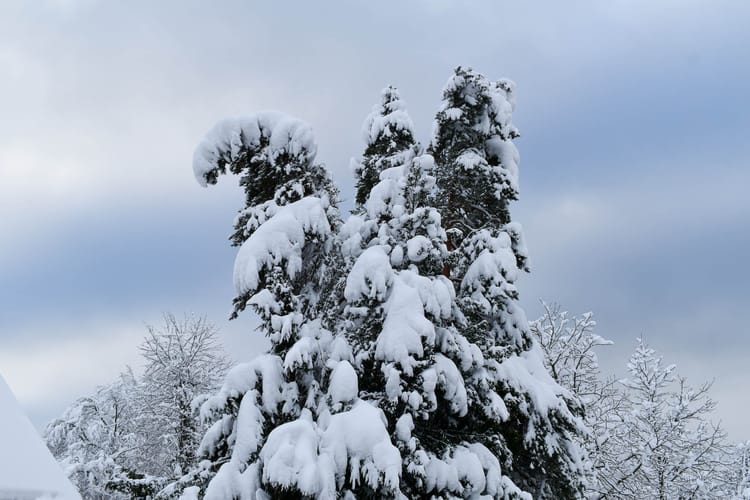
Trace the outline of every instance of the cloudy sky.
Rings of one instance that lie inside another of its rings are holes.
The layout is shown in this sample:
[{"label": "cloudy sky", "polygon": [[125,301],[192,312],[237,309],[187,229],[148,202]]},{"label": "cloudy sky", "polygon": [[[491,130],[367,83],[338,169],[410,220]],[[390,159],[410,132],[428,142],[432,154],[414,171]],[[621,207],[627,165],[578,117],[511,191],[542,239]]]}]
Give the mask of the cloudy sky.
[{"label": "cloudy sky", "polygon": [[620,374],[637,336],[642,335],[695,384],[713,379],[719,416],[734,439],[748,439],[750,332],[746,306],[750,295],[750,140],[750,58],[750,4],[744,1],[638,0],[531,2],[416,0],[409,2],[242,2],[65,0],[32,2],[0,1],[0,370],[38,427],[61,412],[72,399],[113,378],[127,364],[138,365],[137,348],[147,323],[158,324],[163,311],[204,313],[221,328],[227,348],[236,359],[247,359],[263,347],[249,316],[230,323],[234,250],[225,241],[242,196],[229,179],[206,191],[195,182],[190,167],[193,148],[217,119],[278,108],[311,122],[319,143],[319,158],[332,170],[349,208],[353,191],[348,159],[362,152],[360,125],[385,84],[399,86],[423,141],[428,138],[442,86],[455,65],[470,65],[492,78],[509,77],[518,83],[516,123],[520,130],[522,198],[514,207],[514,218],[525,226],[533,270],[520,285],[528,316],[540,314],[539,297],[560,302],[572,313],[594,310],[601,334],[616,344],[600,355],[605,371]]}]

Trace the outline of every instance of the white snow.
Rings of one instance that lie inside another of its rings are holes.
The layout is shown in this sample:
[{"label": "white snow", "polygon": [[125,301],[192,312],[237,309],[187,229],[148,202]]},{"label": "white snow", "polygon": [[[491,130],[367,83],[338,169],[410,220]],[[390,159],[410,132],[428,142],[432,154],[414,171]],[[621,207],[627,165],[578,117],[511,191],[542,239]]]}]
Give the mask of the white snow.
[{"label": "white snow", "polygon": [[462,287],[476,287],[477,283],[488,280],[513,283],[518,277],[518,271],[516,257],[511,248],[511,239],[507,233],[503,232],[493,238],[487,234],[476,234],[475,239],[483,238],[486,247],[476,258],[467,270],[462,283]]},{"label": "white snow", "polygon": [[422,357],[424,352],[423,342],[427,345],[433,344],[435,339],[435,332],[433,324],[424,317],[424,311],[422,302],[417,291],[404,282],[400,277],[395,277],[389,297],[384,307],[386,315],[381,332],[376,341],[375,358],[387,362],[398,363],[406,375],[412,375],[416,360],[412,356]]},{"label": "white snow", "polygon": [[[314,160],[317,150],[311,127],[305,122],[279,112],[272,111],[258,113],[247,118],[226,119],[219,122],[207,133],[194,152],[193,169],[197,181],[204,187],[222,171],[223,165],[232,162],[240,152],[250,150],[255,154],[261,155],[272,163],[283,154],[295,157],[300,163],[309,164]],[[261,144],[261,138],[267,138],[270,144],[262,151],[258,151]]]},{"label": "white snow", "polygon": [[520,491],[509,479],[501,474],[501,468],[497,459],[490,450],[478,443],[456,447],[452,455],[442,459],[434,456],[426,456],[421,459],[426,462],[425,469],[427,491],[447,489],[459,497],[477,499],[508,498],[519,498],[523,500],[532,500],[531,495]]},{"label": "white snow", "polygon": [[411,262],[420,262],[426,258],[432,248],[432,242],[426,237],[421,235],[417,235],[407,241],[407,254]]},{"label": "white snow", "polygon": [[332,456],[338,478],[344,478],[348,467],[355,481],[362,481],[374,488],[383,483],[390,491],[398,491],[401,471],[401,457],[397,448],[392,445],[386,426],[385,418],[381,410],[364,401],[358,401],[351,410],[332,415],[328,427],[322,436],[321,451]]},{"label": "white snow", "polygon": [[[236,418],[226,415],[214,422],[204,436],[199,449],[199,453],[210,452],[215,443],[219,442],[217,435],[234,435],[235,445],[232,456],[232,461],[240,464],[246,462],[248,456],[257,451],[263,423],[261,408],[270,415],[277,412],[279,403],[282,399],[284,386],[281,360],[278,356],[267,354],[256,358],[252,361],[235,366],[229,372],[220,391],[204,402],[201,408],[201,416],[204,421],[211,421],[214,414],[220,414],[229,399],[243,398]],[[261,394],[254,388],[260,380],[262,389]]]},{"label": "white snow", "polygon": [[260,455],[263,465],[263,481],[279,486],[295,486],[303,494],[323,498],[335,499],[335,481],[333,477],[333,470],[330,464],[330,457],[318,454],[318,449],[320,436],[317,427],[312,420],[309,410],[305,409],[302,414],[297,420],[283,424],[275,428],[269,435]]},{"label": "white snow", "polygon": [[381,109],[384,107],[383,103],[375,105],[363,124],[363,128],[362,132],[364,143],[369,144],[375,143],[382,135],[390,136],[394,131],[407,131],[412,132],[414,127],[411,119],[406,110],[406,103],[400,97],[397,90],[392,87],[386,87],[381,93],[383,100],[388,102],[385,105],[385,110]]},{"label": "white snow", "polygon": [[515,354],[502,361],[496,368],[497,373],[500,379],[519,392],[528,392],[537,413],[547,415],[553,410],[570,413],[562,397],[566,394],[566,390],[559,385],[551,376],[543,362],[543,354],[535,341],[529,350],[522,352],[520,356]]},{"label": "white snow", "polygon": [[387,491],[398,492],[401,469],[401,457],[397,448],[391,444],[385,424],[385,418],[380,410],[366,402],[357,401],[351,410],[331,415],[327,427],[323,428],[313,421],[311,413],[306,408],[297,420],[280,425],[271,432],[260,453],[260,458],[263,464],[263,481],[280,487],[295,488],[303,494],[322,500],[335,500],[338,486],[343,486],[345,478],[350,474],[351,488],[362,482],[374,488],[384,485]]},{"label": "white snow", "polygon": [[42,439],[21,409],[4,379],[0,375],[0,498],[75,500],[81,500],[80,496],[47,448]]},{"label": "white snow", "polygon": [[[302,269],[302,249],[307,232],[323,237],[330,235],[331,228],[326,213],[326,202],[316,197],[305,197],[305,198],[281,207],[276,214],[258,228],[242,245],[235,260],[234,271],[234,285],[237,293],[241,295],[258,289],[260,272],[273,266],[284,265],[286,272],[291,279]],[[253,300],[268,307],[272,305],[267,295]]]},{"label": "white snow", "polygon": [[333,403],[345,403],[355,400],[358,396],[358,377],[352,365],[346,359],[338,362],[332,372],[329,386],[328,393]]},{"label": "white snow", "polygon": [[374,298],[382,301],[393,278],[393,271],[391,267],[389,257],[383,246],[378,245],[368,248],[362,252],[354,264],[347,278],[344,294],[346,299],[351,302],[356,302],[362,298]]}]

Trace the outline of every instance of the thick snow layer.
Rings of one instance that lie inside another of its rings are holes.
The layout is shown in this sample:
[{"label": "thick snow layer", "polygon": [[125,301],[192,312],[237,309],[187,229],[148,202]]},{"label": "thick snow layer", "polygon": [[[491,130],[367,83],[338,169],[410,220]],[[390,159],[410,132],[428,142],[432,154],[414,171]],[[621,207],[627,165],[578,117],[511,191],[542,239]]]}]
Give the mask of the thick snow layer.
[{"label": "thick snow layer", "polygon": [[[259,283],[259,276],[261,272],[274,266],[284,265],[285,272],[292,278],[302,269],[302,250],[307,234],[311,233],[324,238],[330,234],[331,229],[326,212],[326,202],[316,197],[306,197],[300,200],[281,207],[276,214],[258,228],[242,245],[235,260],[234,271],[234,286],[239,295],[257,290]],[[253,299],[264,307],[272,308],[273,304],[268,296]]]},{"label": "thick snow layer", "polygon": [[196,486],[192,486],[185,489],[180,496],[180,500],[199,500],[200,487]]},{"label": "thick snow layer", "polygon": [[432,242],[426,237],[421,235],[417,235],[407,241],[407,254],[411,262],[420,262],[426,258],[432,248]]},{"label": "thick snow layer", "polygon": [[462,284],[463,287],[474,288],[476,284],[487,280],[491,282],[498,281],[507,281],[512,283],[517,280],[519,272],[515,255],[512,250],[510,237],[505,231],[494,237],[488,235],[486,230],[474,237],[478,240],[483,239],[485,249],[479,254],[466,271]]},{"label": "thick snow layer", "polygon": [[[194,152],[193,168],[196,179],[203,186],[216,181],[218,173],[225,173],[225,165],[234,161],[241,152],[252,151],[252,155],[259,155],[273,164],[280,155],[296,158],[299,163],[310,164],[314,160],[317,150],[311,127],[305,122],[282,113],[273,111],[262,112],[247,118],[229,119],[218,122],[206,135]],[[268,145],[260,151],[263,139],[268,140]]]},{"label": "thick snow layer", "polygon": [[411,270],[406,270],[399,273],[399,277],[403,282],[417,291],[423,306],[425,312],[436,318],[449,318],[452,313],[452,307],[455,296],[455,291],[452,283],[445,277],[441,275],[434,278],[430,278],[423,276]]},{"label": "thick snow layer", "polygon": [[509,185],[514,192],[518,193],[519,189],[519,170],[520,156],[516,147],[512,141],[502,139],[497,136],[486,142],[485,147],[488,155],[496,157],[500,163],[500,167],[495,167],[503,180]]},{"label": "thick snow layer", "polygon": [[[239,464],[246,463],[248,457],[258,450],[262,433],[263,417],[261,409],[268,414],[275,414],[283,397],[284,384],[281,358],[269,354],[255,358],[252,362],[239,364],[230,370],[220,391],[204,402],[201,408],[201,416],[204,421],[211,421],[215,415],[220,415],[229,400],[241,397],[242,401],[236,418],[230,415],[225,415],[214,423],[205,434],[199,449],[199,453],[211,453],[222,436],[232,436],[235,443],[232,455],[232,462]],[[261,394],[255,389],[259,381],[261,382]]]},{"label": "thick snow layer", "polygon": [[397,492],[399,488],[399,478],[401,470],[401,457],[397,448],[391,444],[385,424],[385,418],[380,410],[366,402],[358,401],[351,410],[331,415],[327,427],[323,428],[313,421],[311,413],[306,408],[297,420],[280,425],[271,432],[260,453],[260,458],[263,465],[262,476],[264,482],[278,487],[295,489],[304,494],[320,500],[336,499],[337,487],[342,487],[349,473],[349,488],[363,482],[373,488],[384,487],[386,491]]},{"label": "thick snow layer", "polygon": [[530,349],[522,352],[520,356],[515,354],[502,361],[496,369],[499,379],[520,393],[528,393],[536,411],[543,416],[554,410],[565,413],[570,413],[563,399],[566,391],[552,378],[543,362],[543,354],[535,341]]},{"label": "thick snow layer", "polygon": [[11,391],[0,375],[0,498],[38,498],[62,500],[79,500],[82,498],[67,478],[31,423],[23,413]]},{"label": "thick snow layer", "polygon": [[437,385],[442,389],[444,397],[450,404],[450,410],[460,416],[464,416],[468,411],[468,399],[462,374],[451,360],[441,354],[435,354],[435,367],[430,369],[435,371],[437,378]]},{"label": "thick snow layer", "polygon": [[382,246],[374,246],[367,249],[362,253],[354,264],[347,278],[344,294],[346,299],[351,302],[356,302],[363,298],[374,298],[382,301],[393,278],[393,271],[391,267],[389,257]]},{"label": "thick snow layer", "polygon": [[424,351],[424,345],[432,345],[435,340],[435,332],[433,324],[424,317],[424,309],[418,291],[404,282],[399,275],[394,278],[390,295],[384,307],[386,315],[381,332],[376,341],[375,358],[387,362],[398,363],[405,374],[411,376],[417,360],[412,355],[422,358]]},{"label": "thick snow layer", "polygon": [[359,401],[351,410],[332,415],[328,427],[322,435],[321,452],[329,454],[333,459],[339,481],[345,477],[348,468],[351,472],[352,480],[356,484],[361,481],[374,488],[384,484],[387,490],[398,491],[401,468],[401,459],[400,452],[391,442],[386,426],[386,420],[381,410],[364,401]]},{"label": "thick snow layer", "polygon": [[381,181],[372,188],[368,199],[365,205],[369,219],[376,220],[382,215],[387,213],[392,206],[397,204],[402,203],[400,196],[401,188],[399,181],[403,172],[403,167],[394,167],[383,171],[380,175]]},{"label": "thick snow layer", "polygon": [[428,491],[435,490],[447,490],[459,497],[466,498],[519,498],[525,500],[531,500],[531,495],[521,492],[510,479],[502,475],[500,465],[496,457],[483,445],[476,443],[468,445],[456,447],[452,454],[442,459],[434,456],[424,457],[426,486]]},{"label": "thick snow layer", "polygon": [[[223,464],[206,489],[204,500],[224,500],[228,499],[253,500],[260,500],[262,496],[256,494],[260,485],[258,479],[258,467],[256,463],[249,465],[242,473],[232,462]],[[191,498],[182,496],[180,500],[187,500]]]},{"label": "thick snow layer", "polygon": [[329,455],[318,455],[319,437],[318,428],[312,420],[309,410],[304,410],[299,419],[280,425],[269,434],[268,439],[261,452],[260,457],[263,463],[263,481],[281,487],[296,487],[302,494],[319,498],[335,498],[335,483],[334,472]]},{"label": "thick snow layer", "polygon": [[348,361],[344,360],[338,362],[334,368],[331,375],[328,391],[328,395],[331,397],[332,403],[344,403],[352,401],[356,399],[358,395],[358,377],[352,365]]}]

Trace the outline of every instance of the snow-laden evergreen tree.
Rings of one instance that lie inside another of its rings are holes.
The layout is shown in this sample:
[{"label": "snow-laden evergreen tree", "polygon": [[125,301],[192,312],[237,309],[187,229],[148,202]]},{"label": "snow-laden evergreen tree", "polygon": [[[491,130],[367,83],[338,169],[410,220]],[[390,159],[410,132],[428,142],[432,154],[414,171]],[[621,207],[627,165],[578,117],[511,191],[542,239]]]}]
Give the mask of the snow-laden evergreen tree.
[{"label": "snow-laden evergreen tree", "polygon": [[[377,404],[385,412],[392,441],[398,445],[403,457],[401,491],[408,498],[465,498],[484,495],[493,498],[524,497],[522,493],[503,472],[501,464],[491,448],[496,446],[496,437],[486,432],[465,432],[474,425],[469,409],[481,404],[470,390],[473,379],[487,378],[480,348],[460,334],[455,324],[462,320],[456,304],[453,283],[442,274],[448,252],[440,214],[430,203],[435,194],[434,161],[430,155],[420,155],[380,171],[380,182],[373,186],[359,213],[349,218],[342,231],[342,250],[351,263],[345,290],[346,305],[342,330],[353,349],[353,364],[360,380],[360,396]],[[499,422],[504,416],[504,406],[498,397],[486,411]],[[375,155],[374,164],[386,164]],[[368,117],[366,129],[373,118]],[[372,151],[368,141],[366,151]]]},{"label": "snow-laden evergreen tree", "polygon": [[[440,194],[439,207],[453,247],[457,248],[460,242],[478,231],[489,227],[502,228],[511,221],[509,203],[519,197],[518,168],[519,156],[512,140],[520,135],[511,121],[515,104],[514,83],[508,80],[493,82],[469,68],[458,67],[443,89],[443,100],[435,119],[432,141],[429,148],[436,161],[436,175]],[[518,252],[519,266],[524,268],[526,254]]]},{"label": "snow-laden evergreen tree", "polygon": [[202,184],[215,183],[219,174],[229,171],[240,176],[240,185],[246,190],[246,206],[236,219],[232,241],[240,247],[235,263],[235,315],[249,305],[261,318],[261,329],[271,342],[270,352],[230,371],[221,390],[202,405],[202,416],[214,422],[199,447],[205,460],[199,470],[193,471],[182,480],[185,498],[202,495],[210,499],[243,498],[304,498],[335,499],[343,492],[367,493],[377,498],[399,495],[400,451],[391,444],[381,410],[359,398],[358,381],[350,362],[350,348],[322,326],[320,304],[331,304],[325,299],[339,269],[329,267],[337,247],[333,239],[339,225],[335,190],[323,166],[314,163],[316,148],[309,125],[277,113],[262,113],[246,119],[220,122],[197,148],[194,160],[195,175]]},{"label": "snow-laden evergreen tree", "polygon": [[389,168],[408,164],[412,158],[416,156],[419,147],[415,139],[412,122],[406,111],[405,103],[400,97],[398,90],[391,85],[382,90],[380,103],[373,107],[363,126],[363,135],[366,146],[362,159],[353,161],[356,183],[356,190],[355,201],[360,208],[367,200],[373,187],[380,181],[380,173]]},{"label": "snow-laden evergreen tree", "polygon": [[[261,329],[271,340],[270,353],[232,370],[220,391],[202,406],[203,417],[214,422],[199,447],[205,461],[183,479],[184,498],[414,498],[418,497],[575,498],[582,494],[585,459],[574,438],[583,425],[570,408],[577,400],[548,374],[518,301],[514,282],[527,263],[520,226],[510,222],[506,204],[517,195],[517,154],[513,144],[511,83],[491,83],[471,71],[460,70],[447,87],[446,98],[464,93],[465,110],[444,105],[438,117],[432,150],[440,160],[420,153],[404,106],[393,89],[386,89],[382,104],[365,121],[367,151],[358,174],[358,207],[340,231],[334,189],[322,167],[314,163],[315,147],[308,125],[275,113],[219,123],[197,149],[193,168],[201,184],[215,183],[220,173],[238,174],[248,202],[235,221],[232,243],[241,246],[235,264],[235,315],[249,306],[261,317]],[[461,197],[451,193],[461,185]]]},{"label": "snow-laden evergreen tree", "polygon": [[724,443],[724,431],[708,419],[716,404],[706,395],[711,384],[704,384],[696,389],[689,387],[684,378],[677,376],[674,365],[664,366],[662,357],[640,340],[628,364],[629,377],[624,382],[630,406],[623,416],[622,424],[613,431],[609,444],[617,453],[617,458],[598,474],[604,489],[599,497],[625,499],[734,498],[736,493],[728,482],[727,453]]},{"label": "snow-laden evergreen tree", "polygon": [[[518,197],[518,153],[512,141],[519,134],[511,119],[514,106],[513,83],[506,80],[492,82],[474,70],[458,67],[444,88],[443,101],[436,116],[430,151],[435,158],[437,194],[434,198],[447,234],[448,255],[443,272],[455,285],[458,305],[463,317],[460,330],[467,340],[479,347],[486,369],[481,377],[471,381],[477,404],[471,407],[464,432],[496,436],[493,451],[518,486],[538,498],[574,498],[582,495],[586,461],[576,436],[586,430],[579,416],[580,406],[576,398],[553,380],[544,365],[542,353],[532,340],[525,314],[518,304],[517,279],[527,268],[527,255],[520,225],[511,221],[509,204]],[[489,411],[502,403],[503,412]]]}]

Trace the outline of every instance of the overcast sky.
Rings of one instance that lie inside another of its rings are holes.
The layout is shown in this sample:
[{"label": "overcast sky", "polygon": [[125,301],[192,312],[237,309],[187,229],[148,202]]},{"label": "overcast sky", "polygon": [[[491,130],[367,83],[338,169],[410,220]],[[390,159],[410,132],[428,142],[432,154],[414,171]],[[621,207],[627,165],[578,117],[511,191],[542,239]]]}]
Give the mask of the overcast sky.
[{"label": "overcast sky", "polygon": [[629,0],[546,2],[457,1],[359,2],[38,1],[0,1],[0,370],[38,428],[96,385],[112,380],[126,364],[138,365],[137,347],[148,323],[158,324],[163,311],[204,313],[222,329],[226,346],[237,360],[252,357],[263,345],[249,315],[230,323],[233,253],[226,239],[242,196],[231,178],[208,190],[197,185],[190,170],[193,147],[218,119],[273,108],[310,121],[319,143],[319,159],[327,163],[349,207],[354,189],[348,159],[362,152],[361,124],[385,84],[399,86],[423,142],[428,139],[443,85],[455,65],[469,65],[493,78],[509,77],[518,84],[515,122],[521,132],[521,199],[513,208],[513,218],[524,225],[533,269],[520,286],[528,317],[540,314],[539,297],[558,302],[574,314],[594,310],[601,334],[616,343],[600,355],[605,372],[620,374],[639,334],[695,385],[713,378],[719,416],[733,439],[749,439],[750,322],[746,321],[750,291],[750,110],[749,3],[745,1]]}]

